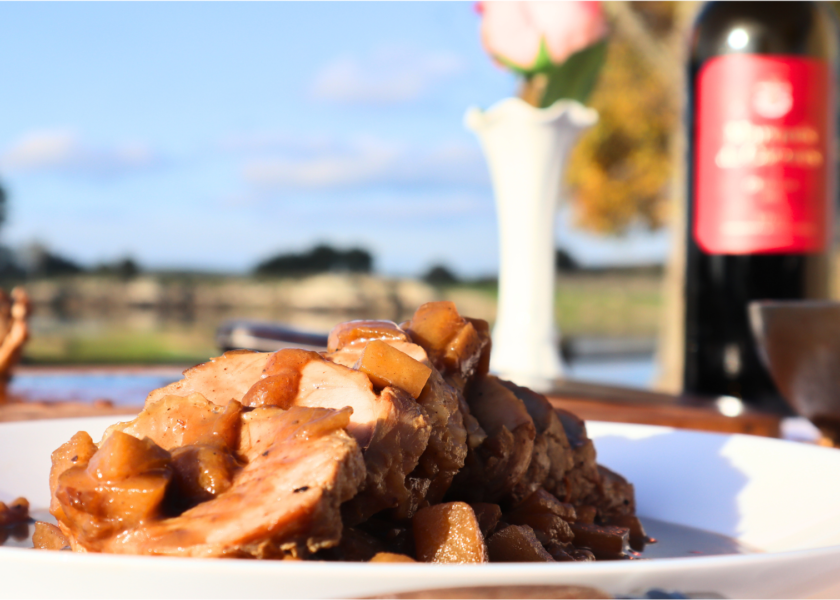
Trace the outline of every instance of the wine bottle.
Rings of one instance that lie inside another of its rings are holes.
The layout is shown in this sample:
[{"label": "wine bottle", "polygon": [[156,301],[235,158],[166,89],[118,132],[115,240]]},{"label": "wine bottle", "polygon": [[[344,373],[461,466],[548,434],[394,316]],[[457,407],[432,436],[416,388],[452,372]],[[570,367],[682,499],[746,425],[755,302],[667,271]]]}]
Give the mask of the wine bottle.
[{"label": "wine bottle", "polygon": [[783,413],[790,411],[760,361],[749,329],[747,306],[750,301],[764,299],[813,299],[827,297],[835,192],[835,64],[837,48],[836,22],[829,6],[815,2],[711,2],[700,13],[692,31],[688,72],[688,192],[684,388],[687,393],[711,396],[732,395],[757,408]]}]

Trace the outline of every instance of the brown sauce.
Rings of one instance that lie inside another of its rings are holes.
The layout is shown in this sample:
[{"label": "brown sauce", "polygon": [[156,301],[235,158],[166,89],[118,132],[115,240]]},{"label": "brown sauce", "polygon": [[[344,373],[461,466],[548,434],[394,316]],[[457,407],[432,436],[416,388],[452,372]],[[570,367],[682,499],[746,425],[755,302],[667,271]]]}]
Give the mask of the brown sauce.
[{"label": "brown sauce", "polygon": [[735,539],[713,532],[645,517],[640,517],[647,535],[657,541],[646,545],[643,551],[637,554],[636,558],[645,559],[742,554],[749,554],[761,552],[742,543]]},{"label": "brown sauce", "polygon": [[7,547],[33,548],[32,536],[34,532],[34,524],[36,520],[49,522],[56,525],[56,519],[46,510],[30,510],[30,519],[7,527],[0,527],[0,546]]},{"label": "brown sauce", "polygon": [[[644,559],[743,554],[757,553],[762,551],[750,547],[732,538],[708,531],[649,518],[641,518],[648,536],[656,540],[656,542],[647,544],[643,552],[635,553],[634,558]],[[0,529],[0,545],[7,547],[33,548],[32,535],[34,531],[34,521],[38,520],[56,524],[55,518],[46,510],[31,510],[31,522]]]}]

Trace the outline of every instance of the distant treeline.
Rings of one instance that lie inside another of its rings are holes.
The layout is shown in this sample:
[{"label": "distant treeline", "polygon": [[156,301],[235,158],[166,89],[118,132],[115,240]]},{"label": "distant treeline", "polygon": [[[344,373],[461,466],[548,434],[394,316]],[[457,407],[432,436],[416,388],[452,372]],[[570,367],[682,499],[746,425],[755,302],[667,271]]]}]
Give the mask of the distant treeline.
[{"label": "distant treeline", "polygon": [[[90,274],[129,280],[146,271],[132,258],[128,257],[90,267],[86,267],[39,244],[32,244],[15,252],[0,245],[0,280],[7,284],[29,280],[81,274]],[[262,277],[300,277],[329,272],[360,273],[373,273],[374,258],[370,252],[361,248],[339,249],[323,244],[304,252],[278,254],[259,263],[252,270],[252,274]],[[576,262],[571,254],[562,249],[556,249],[555,264],[558,273],[588,273],[592,274],[635,273],[661,274],[663,267],[659,265],[645,265],[634,267],[585,267]],[[463,284],[480,285],[496,285],[496,274],[483,277],[463,278],[446,265],[438,262],[419,275],[420,279],[436,287],[444,287]],[[162,272],[157,275],[181,276],[177,273]]]},{"label": "distant treeline", "polygon": [[341,250],[321,244],[306,252],[300,253],[285,253],[277,255],[259,263],[254,270],[255,275],[266,276],[301,276],[327,272],[371,273],[373,269],[373,257],[369,251],[359,248],[353,248],[346,250]]},{"label": "distant treeline", "polygon": [[8,248],[0,246],[0,279],[9,281],[46,278],[82,274],[95,274],[129,279],[141,273],[142,269],[133,258],[127,257],[111,262],[99,264],[91,268],[86,268],[73,260],[48,249],[44,246],[39,244],[33,244],[15,253]]}]

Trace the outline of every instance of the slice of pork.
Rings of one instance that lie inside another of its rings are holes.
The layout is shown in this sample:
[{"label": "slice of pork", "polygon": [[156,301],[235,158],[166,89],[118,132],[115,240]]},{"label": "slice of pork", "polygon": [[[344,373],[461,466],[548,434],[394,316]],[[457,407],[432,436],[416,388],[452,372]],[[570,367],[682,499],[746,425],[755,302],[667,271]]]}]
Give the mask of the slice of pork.
[{"label": "slice of pork", "polygon": [[[413,342],[425,350],[431,362],[441,374],[445,383],[454,390],[466,435],[468,451],[475,451],[484,444],[488,434],[478,418],[473,414],[464,394],[473,379],[486,375],[489,369],[491,342],[488,323],[482,320],[465,318],[460,315],[451,301],[429,302],[419,307],[410,320],[401,325]],[[502,434],[497,443],[513,443]],[[476,462],[468,455],[465,464]]]},{"label": "slice of pork", "polygon": [[109,427],[103,435],[103,440],[107,438],[115,431],[121,431],[140,439],[147,437],[166,450],[197,444],[214,444],[229,449],[235,449],[238,442],[239,428],[239,403],[217,404],[210,401],[200,393],[194,393],[186,397],[173,395],[159,396],[156,400],[148,401],[143,410],[131,421],[117,423]]},{"label": "slice of pork", "polygon": [[464,469],[456,476],[451,490],[452,496],[474,502],[496,502],[508,496],[528,471],[533,453],[536,434],[534,423],[521,400],[501,383],[497,377],[489,375],[474,379],[465,396],[470,410],[488,436],[476,449],[469,452]]},{"label": "slice of pork", "polygon": [[592,504],[600,495],[601,478],[596,461],[596,452],[594,444],[587,434],[584,421],[572,413],[558,408],[556,412],[561,421],[572,451],[573,465],[566,473],[563,483],[555,494],[561,501],[570,503],[576,506]]},{"label": "slice of pork", "polygon": [[598,509],[600,516],[606,519],[618,516],[627,516],[635,514],[635,501],[634,486],[619,474],[599,464],[598,469],[601,481],[598,497],[594,499],[592,503]]},{"label": "slice of pork", "polygon": [[[408,505],[402,506],[399,517],[409,518],[424,501],[431,504],[440,502],[458,471],[463,467],[467,452],[467,434],[464,424],[457,391],[445,381],[441,374],[432,364],[423,348],[398,337],[392,327],[398,327],[390,322],[374,322],[367,321],[359,323],[364,329],[358,335],[348,330],[348,323],[342,326],[342,337],[354,340],[345,346],[337,342],[342,338],[331,333],[330,338],[337,338],[333,351],[326,356],[329,360],[350,367],[356,364],[360,358],[367,342],[371,340],[377,331],[381,331],[383,335],[382,341],[433,369],[429,379],[417,400],[428,420],[431,429],[428,444],[411,476],[412,499]],[[364,338],[364,342],[356,341]]]},{"label": "slice of pork", "polygon": [[574,456],[561,421],[551,404],[544,396],[529,389],[504,380],[499,381],[520,399],[534,422],[536,433],[534,452],[529,470],[513,491],[511,497],[513,505],[522,500],[541,487],[557,496],[565,494],[565,474],[571,470],[574,463]]},{"label": "slice of pork", "polygon": [[[245,557],[267,558],[304,555],[338,544],[342,529],[339,505],[354,495],[364,478],[364,464],[357,442],[345,432],[352,411],[296,407],[286,410],[264,406],[241,416],[241,428],[236,456],[245,465],[235,473],[231,488],[175,517],[149,518],[115,535],[72,540],[78,550],[102,552],[202,557]],[[74,531],[73,522],[65,523],[72,511],[73,498],[85,498],[84,490],[67,489],[66,482],[58,475],[56,495],[68,515],[57,515],[65,533]],[[158,403],[159,410],[145,415],[143,421],[122,428],[138,432],[142,427],[151,425],[154,416],[158,420],[148,431],[158,432],[173,428],[164,424],[171,412]],[[96,518],[89,511],[85,518]]]},{"label": "slice of pork", "polygon": [[241,400],[244,395],[261,377],[270,353],[255,352],[244,350],[233,350],[202,364],[186,369],[183,379],[151,392],[145,402],[150,403],[169,395],[188,396],[194,393],[199,393],[214,404],[225,405],[232,399]]},{"label": "slice of pork", "polygon": [[344,508],[347,524],[355,524],[386,508],[392,508],[407,500],[411,494],[406,484],[406,477],[416,466],[428,444],[431,428],[423,411],[415,400],[406,392],[396,388],[386,387],[377,396],[368,377],[363,373],[326,359],[317,353],[300,350],[286,349],[274,353],[266,364],[262,378],[242,397],[245,406],[301,406],[335,408],[350,406],[354,411],[347,430],[362,447],[367,468],[367,477],[359,496]]}]

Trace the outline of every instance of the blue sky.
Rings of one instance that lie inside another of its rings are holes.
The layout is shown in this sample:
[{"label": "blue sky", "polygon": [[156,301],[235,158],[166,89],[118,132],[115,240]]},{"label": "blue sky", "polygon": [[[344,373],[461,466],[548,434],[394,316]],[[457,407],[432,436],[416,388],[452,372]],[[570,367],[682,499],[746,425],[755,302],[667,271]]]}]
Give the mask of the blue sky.
[{"label": "blue sky", "polygon": [[[443,261],[465,276],[492,273],[497,265],[495,216],[489,178],[476,139],[462,127],[463,114],[469,105],[486,107],[516,91],[514,77],[494,66],[480,47],[477,16],[471,3],[2,3],[0,11],[0,178],[10,195],[9,215],[1,241],[17,247],[37,240],[87,265],[131,254],[145,267],[243,271],[279,251],[299,251],[323,240],[338,246],[362,245],[374,253],[378,270],[392,274],[414,274]],[[645,261],[664,255],[665,236],[632,235],[626,240],[603,240],[569,229],[567,215],[558,219],[558,239],[587,262]]]}]

